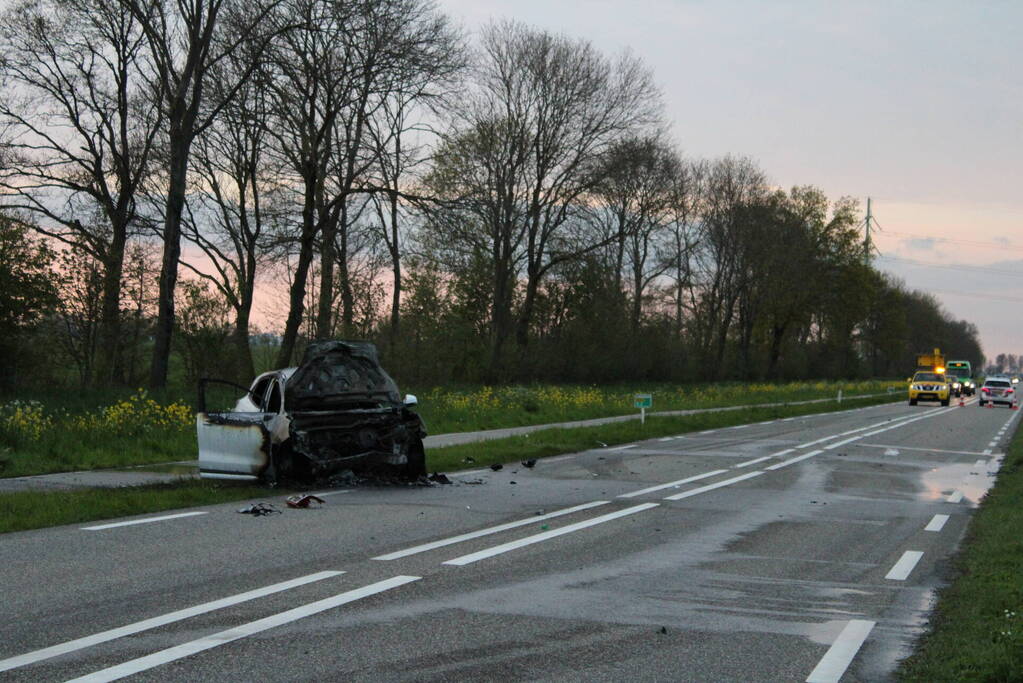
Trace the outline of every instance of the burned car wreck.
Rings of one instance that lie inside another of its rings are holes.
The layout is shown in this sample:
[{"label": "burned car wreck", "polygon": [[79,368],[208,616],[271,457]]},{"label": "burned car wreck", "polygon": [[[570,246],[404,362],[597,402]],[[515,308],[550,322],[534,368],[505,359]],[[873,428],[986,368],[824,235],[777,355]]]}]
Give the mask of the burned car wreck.
[{"label": "burned car wreck", "polygon": [[[417,398],[407,394],[402,401],[394,380],[380,367],[375,346],[367,342],[327,341],[310,343],[299,366],[259,374],[248,389],[223,380],[207,378],[200,381],[197,426],[200,476],[205,478],[267,481],[288,480],[308,481],[346,470],[366,470],[389,468],[414,479],[427,473],[422,439],[426,434],[421,417],[413,411]],[[222,412],[207,411],[207,388],[214,383],[236,387],[244,393],[231,410]]]}]

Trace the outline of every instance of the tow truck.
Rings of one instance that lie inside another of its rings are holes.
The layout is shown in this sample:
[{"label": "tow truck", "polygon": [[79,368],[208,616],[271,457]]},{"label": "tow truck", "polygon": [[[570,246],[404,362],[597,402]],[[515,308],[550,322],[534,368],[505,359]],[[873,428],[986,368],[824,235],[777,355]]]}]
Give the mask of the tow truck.
[{"label": "tow truck", "polygon": [[920,401],[938,401],[943,406],[949,406],[953,389],[945,373],[945,360],[939,349],[935,348],[932,353],[919,354],[917,358],[917,371],[909,381],[908,393],[909,397],[909,405],[914,406]]}]

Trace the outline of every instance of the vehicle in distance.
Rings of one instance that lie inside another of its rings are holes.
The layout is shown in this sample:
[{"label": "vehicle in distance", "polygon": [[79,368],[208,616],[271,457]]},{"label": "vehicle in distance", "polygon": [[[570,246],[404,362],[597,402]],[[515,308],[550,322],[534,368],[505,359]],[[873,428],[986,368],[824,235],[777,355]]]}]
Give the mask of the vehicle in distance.
[{"label": "vehicle in distance", "polygon": [[[329,341],[310,343],[299,366],[259,374],[248,389],[223,380],[201,379],[197,425],[200,476],[205,478],[276,481],[280,479],[309,480],[345,470],[386,467],[414,478],[426,474],[425,455],[422,440],[426,433],[422,419],[413,409],[417,403],[415,396],[407,395],[401,400],[394,380],[380,367],[375,346],[366,342]],[[244,394],[229,411],[207,411],[207,386],[218,382],[241,390]]]},{"label": "vehicle in distance", "polygon": [[1016,400],[1016,396],[1014,386],[1010,378],[1002,376],[992,376],[986,378],[981,390],[978,404],[982,407],[988,404],[1005,404],[1011,407]]},{"label": "vehicle in distance", "polygon": [[972,367],[969,361],[953,360],[949,360],[946,366],[946,375],[955,382],[960,383],[960,393],[955,394],[958,395],[962,394],[973,396],[976,392],[976,385],[973,379],[972,372]]},{"label": "vehicle in distance", "polygon": [[918,401],[939,401],[942,406],[948,406],[950,402],[951,390],[951,385],[943,373],[931,371],[917,371],[909,383],[909,405],[917,405]]}]

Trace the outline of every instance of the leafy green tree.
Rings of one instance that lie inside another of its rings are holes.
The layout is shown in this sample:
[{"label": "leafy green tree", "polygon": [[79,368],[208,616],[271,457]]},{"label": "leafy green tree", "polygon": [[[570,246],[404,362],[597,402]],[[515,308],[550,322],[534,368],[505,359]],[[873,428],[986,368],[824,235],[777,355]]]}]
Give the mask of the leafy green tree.
[{"label": "leafy green tree", "polygon": [[46,243],[33,237],[22,222],[0,213],[0,354],[6,361],[0,365],[0,388],[9,388],[20,380],[30,354],[24,343],[27,334],[55,309],[57,302],[56,276],[51,269],[55,254]]}]

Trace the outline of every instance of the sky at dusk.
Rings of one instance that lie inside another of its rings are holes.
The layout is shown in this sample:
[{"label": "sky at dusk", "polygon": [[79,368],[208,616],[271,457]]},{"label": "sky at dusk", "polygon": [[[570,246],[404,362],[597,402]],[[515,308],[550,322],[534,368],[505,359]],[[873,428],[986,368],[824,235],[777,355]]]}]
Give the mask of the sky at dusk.
[{"label": "sky at dusk", "polygon": [[1020,194],[1023,139],[1023,2],[898,2],[867,0],[836,2],[634,0],[630,2],[545,0],[437,0],[438,6],[471,32],[492,19],[508,18],[589,41],[610,54],[629,49],[650,65],[664,93],[665,111],[681,151],[700,159],[733,154],[754,158],[778,187],[812,183],[831,196],[871,197],[881,232],[875,236],[879,254],[874,265],[903,279],[909,287],[931,291],[952,315],[977,324],[986,355],[1023,352],[1023,218],[1015,205]]}]

